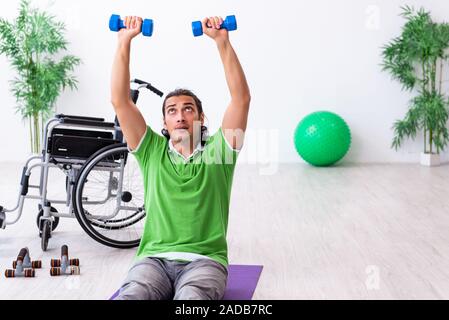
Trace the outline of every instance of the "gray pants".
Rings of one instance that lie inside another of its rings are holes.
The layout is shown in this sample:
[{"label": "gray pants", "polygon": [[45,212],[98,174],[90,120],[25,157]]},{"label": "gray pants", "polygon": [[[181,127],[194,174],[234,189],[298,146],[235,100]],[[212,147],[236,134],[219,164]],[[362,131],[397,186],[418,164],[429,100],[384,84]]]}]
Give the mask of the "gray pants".
[{"label": "gray pants", "polygon": [[137,262],[131,267],[118,295],[114,300],[219,300],[223,298],[226,286],[228,273],[227,268],[221,264],[213,260],[207,259],[201,259],[190,262],[186,262],[174,261],[161,258],[147,257]]}]

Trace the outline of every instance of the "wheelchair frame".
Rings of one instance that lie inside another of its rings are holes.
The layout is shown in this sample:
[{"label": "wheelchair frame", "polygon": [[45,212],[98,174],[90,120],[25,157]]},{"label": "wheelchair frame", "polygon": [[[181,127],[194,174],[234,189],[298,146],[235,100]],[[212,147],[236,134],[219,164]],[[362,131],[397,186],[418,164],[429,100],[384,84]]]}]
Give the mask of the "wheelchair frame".
[{"label": "wheelchair frame", "polygon": [[[0,206],[0,229],[4,229],[8,225],[15,224],[21,218],[25,199],[32,199],[39,200],[38,226],[40,233],[42,250],[47,251],[48,241],[51,236],[51,231],[55,229],[61,217],[68,218],[76,218],[73,202],[73,194],[76,180],[80,174],[83,167],[87,166],[88,162],[95,160],[90,156],[100,153],[104,149],[106,153],[114,145],[119,148],[127,145],[116,116],[114,122],[105,122],[103,118],[75,116],[59,114],[47,121],[42,142],[42,155],[33,155],[28,158],[23,168],[18,199],[16,205],[12,210]],[[49,143],[55,129],[87,129],[91,131],[76,130],[85,134],[95,132],[101,135],[108,133],[113,133],[102,141],[108,145],[99,148],[87,156],[74,158],[52,155],[52,150],[49,149]],[[49,168],[58,168],[66,174],[66,192],[67,196],[65,200],[48,199],[47,195]],[[162,97],[163,93],[145,81],[135,79],[130,81],[139,85],[137,89],[130,91],[132,102],[137,103],[140,88],[147,88]],[[125,159],[120,166],[120,177],[116,197],[119,206],[121,202],[124,165]],[[40,166],[40,185],[30,185],[29,180],[32,170]],[[69,211],[65,213],[58,212],[50,204],[65,204]],[[6,218],[6,213],[15,211],[18,210],[17,217],[9,222]],[[31,189],[39,189],[39,195],[31,195],[27,193]],[[110,219],[117,215],[120,208],[113,213],[104,219]],[[105,201],[106,202],[111,194],[111,185],[109,182],[108,191],[108,196]],[[32,164],[34,160],[40,161]],[[104,241],[97,240],[107,245]]]}]

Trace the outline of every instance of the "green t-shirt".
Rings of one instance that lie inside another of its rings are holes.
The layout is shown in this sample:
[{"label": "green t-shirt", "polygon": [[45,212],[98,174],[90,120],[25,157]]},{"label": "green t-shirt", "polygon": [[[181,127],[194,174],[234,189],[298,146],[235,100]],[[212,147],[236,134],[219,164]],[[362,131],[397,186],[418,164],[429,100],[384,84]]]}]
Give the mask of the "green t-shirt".
[{"label": "green t-shirt", "polygon": [[200,257],[213,259],[227,267],[228,263],[226,234],[228,225],[228,216],[233,174],[238,154],[238,150],[233,150],[225,139],[221,127],[215,134],[208,138],[203,148],[187,160],[170,150],[168,140],[164,137],[155,133],[148,125],[145,134],[136,150],[130,152],[137,158],[143,177],[146,217],[142,239],[136,255],[136,260],[151,256],[157,256],[173,260],[190,261]]}]

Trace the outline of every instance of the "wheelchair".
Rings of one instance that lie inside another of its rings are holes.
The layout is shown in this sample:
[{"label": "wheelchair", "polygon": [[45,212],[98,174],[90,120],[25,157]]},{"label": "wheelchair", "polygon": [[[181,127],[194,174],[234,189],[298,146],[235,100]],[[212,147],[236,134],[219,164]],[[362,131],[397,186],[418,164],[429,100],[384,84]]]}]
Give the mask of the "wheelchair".
[{"label": "wheelchair", "polygon": [[[49,240],[62,217],[76,218],[82,228],[90,237],[104,245],[116,248],[130,248],[138,246],[142,235],[146,214],[144,206],[144,189],[140,169],[134,157],[129,157],[128,149],[116,115],[114,122],[107,122],[102,118],[57,114],[46,122],[44,131],[42,155],[30,156],[23,168],[16,208],[10,209],[0,206],[0,230],[17,222],[21,217],[25,199],[35,199],[39,200],[36,222],[41,240],[41,249],[47,251]],[[65,174],[65,199],[48,199],[47,192],[50,168],[59,168]],[[130,89],[131,100],[136,104],[139,94],[139,90],[145,88],[162,97],[163,93],[147,82],[135,78],[130,82],[138,85],[137,89]],[[40,185],[29,185],[31,171],[36,168],[40,168]],[[68,212],[60,213],[51,204],[65,204]],[[16,218],[8,220],[6,215],[18,210]],[[32,195],[27,192],[33,188],[39,190],[39,195]]]}]

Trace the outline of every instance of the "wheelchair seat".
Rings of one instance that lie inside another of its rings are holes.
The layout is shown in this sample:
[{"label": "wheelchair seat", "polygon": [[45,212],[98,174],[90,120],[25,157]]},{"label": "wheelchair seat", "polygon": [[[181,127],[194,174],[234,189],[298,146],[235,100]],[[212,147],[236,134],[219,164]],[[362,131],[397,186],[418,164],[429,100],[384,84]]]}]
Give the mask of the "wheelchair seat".
[{"label": "wheelchair seat", "polygon": [[112,132],[91,130],[83,130],[63,128],[54,128],[48,138],[47,148],[47,152],[50,156],[50,157],[59,162],[71,162],[69,163],[86,161],[91,155],[103,147],[118,143],[120,143],[120,141],[114,139]]}]

